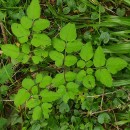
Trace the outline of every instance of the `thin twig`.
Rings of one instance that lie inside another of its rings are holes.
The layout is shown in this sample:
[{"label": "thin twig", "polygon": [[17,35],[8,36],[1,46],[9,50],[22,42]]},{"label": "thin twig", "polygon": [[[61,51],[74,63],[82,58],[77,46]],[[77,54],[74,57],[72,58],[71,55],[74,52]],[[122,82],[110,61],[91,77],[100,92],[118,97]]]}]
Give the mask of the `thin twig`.
[{"label": "thin twig", "polygon": [[7,39],[6,32],[4,26],[2,22],[0,22],[0,25],[3,37],[4,41],[5,45],[6,44],[8,40]]}]

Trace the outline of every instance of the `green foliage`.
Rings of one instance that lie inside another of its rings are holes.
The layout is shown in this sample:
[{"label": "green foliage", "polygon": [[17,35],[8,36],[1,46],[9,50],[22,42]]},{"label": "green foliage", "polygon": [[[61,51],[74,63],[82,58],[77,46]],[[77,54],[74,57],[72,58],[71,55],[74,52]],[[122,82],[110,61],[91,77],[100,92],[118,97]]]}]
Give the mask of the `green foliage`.
[{"label": "green foliage", "polygon": [[[42,19],[39,0],[32,0],[29,6],[28,6],[26,14],[19,16],[19,22],[17,23],[13,21],[10,23],[12,32],[17,39],[12,39],[12,43],[1,45],[2,51],[2,57],[6,58],[11,57],[8,61],[13,63],[16,72],[13,76],[12,64],[3,65],[2,62],[6,60],[1,60],[2,69],[0,69],[0,84],[2,84],[0,88],[0,111],[3,111],[4,101],[12,100],[7,105],[12,105],[13,99],[16,111],[17,109],[17,113],[13,119],[14,130],[16,125],[22,124],[22,130],[30,129],[31,130],[43,130],[41,129],[50,130],[95,130],[114,129],[122,125],[124,129],[128,127],[129,119],[129,112],[121,116],[122,113],[118,115],[118,111],[122,110],[122,112],[130,110],[128,105],[125,106],[125,101],[129,102],[129,87],[130,81],[125,80],[117,81],[121,79],[129,78],[129,55],[123,55],[129,52],[129,45],[119,43],[123,39],[128,40],[130,30],[124,31],[120,31],[128,27],[130,20],[126,21],[121,16],[129,14],[123,14],[123,10],[119,10],[117,7],[117,14],[121,17],[116,16],[112,16],[107,19],[107,16],[101,17],[108,9],[104,7],[105,1],[104,3],[96,1],[74,0],[57,0],[56,3],[45,1],[46,7],[45,5],[44,14],[47,19]],[[117,25],[124,23],[125,28],[120,27],[119,32],[114,32]],[[0,126],[3,129],[6,124],[3,120]],[[0,19],[4,20],[4,15],[0,13]],[[116,51],[116,42],[120,45]],[[71,23],[66,24],[67,21],[71,21]],[[49,21],[56,17],[54,21]],[[120,40],[116,39],[121,36]],[[53,25],[57,27],[53,29]],[[83,27],[83,31],[79,29]],[[12,94],[10,90],[14,90]],[[55,4],[59,5],[56,8]],[[86,17],[86,12],[89,12]],[[124,54],[120,55],[123,51]],[[22,1],[16,1],[19,3]],[[41,4],[42,8],[44,4]],[[124,20],[125,22],[119,22]],[[81,20],[84,23],[80,23]],[[13,94],[17,91],[17,94]],[[52,24],[50,28],[50,23]],[[109,26],[111,27],[109,31]]]}]

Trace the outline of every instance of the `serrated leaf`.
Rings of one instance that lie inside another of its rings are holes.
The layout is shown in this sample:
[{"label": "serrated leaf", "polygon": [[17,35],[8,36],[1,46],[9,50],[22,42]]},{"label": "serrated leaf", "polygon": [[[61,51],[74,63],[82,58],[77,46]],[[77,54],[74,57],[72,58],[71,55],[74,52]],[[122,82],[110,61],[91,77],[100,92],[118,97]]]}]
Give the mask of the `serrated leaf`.
[{"label": "serrated leaf", "polygon": [[13,23],[11,26],[11,29],[14,35],[19,38],[26,36],[29,36],[30,34],[29,30],[25,29],[22,25],[17,23]]},{"label": "serrated leaf", "polygon": [[80,54],[80,56],[83,60],[87,61],[91,59],[93,56],[93,50],[92,45],[89,41],[89,43],[87,43],[83,46],[82,47]]},{"label": "serrated leaf", "polygon": [[65,77],[66,81],[73,81],[75,79],[76,75],[76,73],[69,71],[65,73]]},{"label": "serrated leaf", "polygon": [[32,0],[31,3],[27,9],[27,14],[29,18],[34,20],[38,18],[40,18],[41,11],[40,7],[39,0]]},{"label": "serrated leaf", "polygon": [[106,65],[106,66],[108,70],[110,73],[115,74],[119,71],[125,68],[126,66],[127,68],[127,62],[124,60],[118,57],[111,57],[107,60]]},{"label": "serrated leaf", "polygon": [[100,113],[98,117],[98,121],[100,124],[104,124],[105,122],[105,124],[110,122],[111,118],[110,117],[107,113],[101,113],[101,115]]},{"label": "serrated leaf", "polygon": [[[14,103],[17,107],[23,104],[30,98],[30,94],[27,90],[23,89],[20,89],[16,95],[14,99]],[[24,95],[24,96],[23,97],[23,95]]]},{"label": "serrated leaf", "polygon": [[22,82],[23,89],[24,88],[28,90],[30,90],[33,85],[34,87],[34,81],[33,80],[29,78],[25,78]]},{"label": "serrated leaf", "polygon": [[53,46],[57,51],[62,52],[65,48],[65,42],[62,40],[58,38],[53,38],[52,41]]},{"label": "serrated leaf", "polygon": [[34,34],[32,40],[31,39],[31,44],[36,47],[41,46],[46,47],[51,45],[51,40],[46,34],[42,33],[43,34]]},{"label": "serrated leaf", "polygon": [[83,85],[88,89],[93,89],[94,88],[96,84],[95,83],[95,79],[93,75],[86,75],[88,76],[84,77],[83,81]]},{"label": "serrated leaf", "polygon": [[51,111],[52,104],[48,103],[43,103],[42,106],[43,114],[45,119],[48,119],[49,118],[49,114]]},{"label": "serrated leaf", "polygon": [[105,60],[106,62],[105,55],[101,46],[99,46],[96,50],[94,56],[93,62],[95,67],[101,67],[105,65]]},{"label": "serrated leaf", "polygon": [[52,80],[52,85],[56,87],[60,87],[59,86],[64,84],[65,83],[64,74],[62,73],[58,73],[60,74],[56,74],[56,75]]},{"label": "serrated leaf", "polygon": [[15,45],[9,44],[5,44],[7,45],[2,45],[2,47],[1,47],[4,54],[11,57],[12,58],[17,58],[19,55],[19,48]]},{"label": "serrated leaf", "polygon": [[39,19],[34,22],[32,30],[37,32],[40,31],[44,30],[50,26],[50,21],[46,19]]},{"label": "serrated leaf", "polygon": [[31,28],[33,21],[26,16],[23,16],[20,21],[22,26],[26,29],[27,29]]},{"label": "serrated leaf", "polygon": [[72,55],[67,55],[65,58],[65,63],[64,64],[69,67],[74,65],[77,61],[77,57]]},{"label": "serrated leaf", "polygon": [[33,109],[33,113],[32,116],[33,120],[40,120],[42,116],[42,110],[40,106],[38,106]]},{"label": "serrated leaf", "polygon": [[39,99],[35,99],[31,98],[31,99],[27,101],[26,106],[27,108],[31,109],[39,105],[40,104],[40,100]]},{"label": "serrated leaf", "polygon": [[107,87],[112,87],[112,77],[108,70],[106,69],[98,69],[95,73],[96,79],[106,86]]},{"label": "serrated leaf", "polygon": [[42,88],[44,88],[50,85],[52,80],[52,77],[50,76],[44,76],[40,84],[38,85]]},{"label": "serrated leaf", "polygon": [[66,46],[66,52],[69,53],[76,52],[80,51],[83,45],[83,44],[80,40],[76,40],[72,42],[68,42]]},{"label": "serrated leaf", "polygon": [[60,31],[60,38],[65,41],[74,41],[75,40],[77,36],[75,24],[68,23],[68,24],[63,27]]}]

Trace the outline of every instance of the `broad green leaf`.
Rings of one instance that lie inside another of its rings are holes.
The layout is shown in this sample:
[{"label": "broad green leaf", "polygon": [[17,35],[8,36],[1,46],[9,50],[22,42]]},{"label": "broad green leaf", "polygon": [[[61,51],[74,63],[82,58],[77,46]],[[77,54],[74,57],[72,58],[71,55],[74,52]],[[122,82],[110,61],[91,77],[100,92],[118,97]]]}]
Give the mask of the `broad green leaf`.
[{"label": "broad green leaf", "polygon": [[76,78],[77,83],[78,82],[82,82],[83,78],[86,76],[86,72],[83,70],[81,70],[77,73]]},{"label": "broad green leaf", "polygon": [[95,86],[95,80],[94,76],[90,75],[86,75],[88,76],[84,77],[83,81],[83,85],[88,89],[93,89]]},{"label": "broad green leaf", "polygon": [[20,43],[26,43],[28,40],[28,36],[22,36],[24,37],[19,37],[18,39]]},{"label": "broad green leaf", "polygon": [[4,66],[0,69],[0,84],[3,84],[7,82],[5,81],[12,80],[13,70],[13,65],[12,64],[8,64]]},{"label": "broad green leaf", "polygon": [[22,25],[17,23],[13,23],[11,26],[11,29],[14,35],[19,38],[26,36],[29,36],[30,34],[29,30],[25,29]]},{"label": "broad green leaf", "polygon": [[38,63],[43,61],[44,60],[40,57],[42,56],[32,56],[32,60],[34,64],[38,64]]},{"label": "broad green leaf", "polygon": [[52,85],[56,87],[60,87],[59,86],[64,84],[65,83],[64,74],[62,73],[58,73],[60,74],[56,74],[56,75],[52,80]]},{"label": "broad green leaf", "polygon": [[94,56],[93,62],[95,67],[101,67],[105,65],[105,60],[106,62],[105,55],[101,46],[99,46],[96,50]]},{"label": "broad green leaf", "polygon": [[23,89],[24,88],[28,90],[30,90],[33,85],[34,87],[34,81],[33,80],[29,78],[25,78],[22,82]]},{"label": "broad green leaf", "polygon": [[11,57],[11,58],[15,58],[14,59],[18,57],[19,55],[19,48],[15,45],[9,44],[5,44],[7,45],[2,45],[2,47],[1,47],[4,54]]},{"label": "broad green leaf", "polygon": [[38,73],[36,76],[36,83],[40,83],[42,81],[43,77],[42,73]]},{"label": "broad green leaf", "polygon": [[68,24],[63,27],[60,31],[60,38],[65,41],[74,41],[75,40],[77,36],[75,24],[68,23]]},{"label": "broad green leaf", "polygon": [[64,64],[69,67],[74,65],[77,61],[77,57],[73,55],[67,55],[65,58],[65,63]]},{"label": "broad green leaf", "polygon": [[22,20],[20,21],[22,26],[26,29],[27,29],[31,28],[33,21],[26,16],[24,16],[20,19]]},{"label": "broad green leaf", "polygon": [[42,55],[44,58],[48,57],[49,54],[48,51],[42,50]]},{"label": "broad green leaf", "polygon": [[93,61],[92,60],[88,60],[90,61],[87,61],[86,66],[87,68],[92,66],[93,65]]},{"label": "broad green leaf", "polygon": [[35,107],[33,110],[33,112],[32,116],[33,120],[40,120],[42,116],[42,108],[39,106]]},{"label": "broad green leaf", "polygon": [[52,104],[48,103],[43,103],[42,106],[43,114],[45,119],[49,118],[49,114],[51,111]]},{"label": "broad green leaf", "polygon": [[16,95],[14,99],[14,104],[18,107],[23,104],[30,98],[30,94],[27,90],[23,89],[20,89]]},{"label": "broad green leaf", "polygon": [[30,50],[30,46],[27,44],[23,44],[22,47],[22,52],[26,54],[29,54]]},{"label": "broad green leaf", "polygon": [[106,65],[106,66],[108,70],[110,73],[115,74],[119,71],[125,68],[126,66],[127,68],[127,62],[124,60],[118,57],[111,57],[107,60]]},{"label": "broad green leaf", "polygon": [[34,20],[38,18],[40,18],[41,11],[40,7],[39,0],[32,0],[31,3],[27,9],[27,14],[29,18]]},{"label": "broad green leaf", "polygon": [[76,52],[80,51],[83,45],[83,44],[80,40],[76,40],[72,42],[68,42],[66,46],[66,52],[69,53]]},{"label": "broad green leaf", "polygon": [[45,89],[42,91],[41,90],[40,96],[42,97],[42,101],[45,102],[51,102],[55,101],[60,98],[61,95],[57,95],[59,94],[57,92],[49,91]]},{"label": "broad green leaf", "polygon": [[69,105],[63,102],[63,103],[60,104],[59,109],[60,114],[61,113],[65,113],[70,111]]},{"label": "broad green leaf", "polygon": [[92,45],[89,41],[89,43],[87,43],[83,46],[82,47],[80,54],[80,56],[83,60],[88,61],[93,57],[93,50]]},{"label": "broad green leaf", "polygon": [[58,38],[53,38],[52,41],[53,46],[56,50],[60,52],[64,51],[65,47],[65,42],[62,40]]},{"label": "broad green leaf", "polygon": [[39,105],[40,104],[40,100],[39,99],[35,99],[31,98],[31,99],[27,101],[26,106],[26,107],[30,109],[35,107]]},{"label": "broad green leaf", "polygon": [[100,124],[104,124],[105,122],[105,124],[110,122],[111,119],[109,115],[107,114],[109,113],[102,113],[98,115],[98,121]]},{"label": "broad green leaf", "polygon": [[85,66],[85,61],[81,60],[80,59],[77,63],[77,67],[82,68],[86,67]]},{"label": "broad green leaf", "polygon": [[50,76],[44,76],[40,84],[38,85],[42,88],[44,88],[50,85],[52,81],[52,77]]},{"label": "broad green leaf", "polygon": [[27,63],[30,57],[28,56],[30,55],[23,54],[24,55],[21,54],[19,55],[22,55],[22,60],[20,61],[24,64]]},{"label": "broad green leaf", "polygon": [[106,86],[107,87],[112,87],[112,77],[108,70],[106,69],[98,69],[95,73],[96,79]]},{"label": "broad green leaf", "polygon": [[60,85],[58,88],[57,93],[59,96],[59,97],[63,97],[64,93],[66,93],[66,89],[64,85]]},{"label": "broad green leaf", "polygon": [[58,59],[62,59],[63,61],[64,55],[62,53],[55,51],[50,51],[49,54],[50,58],[55,61],[60,60]]},{"label": "broad green leaf", "polygon": [[50,26],[50,21],[46,19],[39,19],[35,21],[33,25],[33,29],[32,27],[33,31],[34,31],[38,32],[44,30]]},{"label": "broad green leaf", "polygon": [[66,81],[73,81],[75,79],[76,75],[76,73],[69,71],[65,73],[65,77]]},{"label": "broad green leaf", "polygon": [[46,34],[42,33],[43,34],[34,34],[32,40],[31,39],[31,44],[36,47],[40,46],[47,47],[45,46],[50,46],[51,44],[51,40]]},{"label": "broad green leaf", "polygon": [[31,91],[33,95],[37,95],[38,93],[38,91],[39,87],[37,86],[33,86],[31,90]]},{"label": "broad green leaf", "polygon": [[92,73],[93,75],[94,70],[91,68],[87,68],[86,73],[91,75]]}]

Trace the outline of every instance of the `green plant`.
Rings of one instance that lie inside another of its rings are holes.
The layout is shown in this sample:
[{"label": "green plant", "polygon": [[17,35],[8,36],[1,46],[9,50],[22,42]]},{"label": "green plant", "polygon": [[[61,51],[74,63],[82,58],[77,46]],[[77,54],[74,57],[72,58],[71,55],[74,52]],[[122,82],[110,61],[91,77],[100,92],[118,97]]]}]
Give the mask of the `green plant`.
[{"label": "green plant", "polygon": [[[103,49],[100,45],[96,46],[90,41],[83,43],[82,39],[78,38],[76,30],[76,25],[72,23],[69,23],[62,27],[57,37],[51,38],[47,35],[47,30],[50,26],[49,20],[40,18],[41,10],[40,5],[38,0],[33,0],[27,9],[27,16],[23,16],[20,21],[20,23],[13,23],[11,27],[13,33],[16,37],[20,44],[21,45],[16,45],[10,44],[2,45],[2,50],[5,55],[11,57],[12,62],[15,64],[27,64],[31,73],[32,71],[34,75],[27,75],[27,77],[23,79],[21,86],[14,98],[14,103],[16,107],[19,111],[24,110],[23,114],[26,119],[23,123],[22,129],[24,130],[29,129],[59,129],[64,130],[71,129],[82,130],[86,129],[95,130],[99,129],[104,130],[103,125],[109,124],[112,120],[109,113],[99,113],[97,120],[93,116],[97,111],[102,110],[102,100],[104,95],[104,89],[109,90],[114,88],[113,81],[114,80],[113,76],[128,66],[128,63],[123,59],[114,55],[112,56],[105,54]],[[104,107],[107,109],[115,103],[115,107],[121,103],[116,100],[113,104],[108,104]],[[100,37],[105,43],[109,41],[105,33]],[[67,4],[71,5],[71,2]],[[110,99],[109,95],[107,98]],[[99,105],[101,108],[100,110]]]}]

